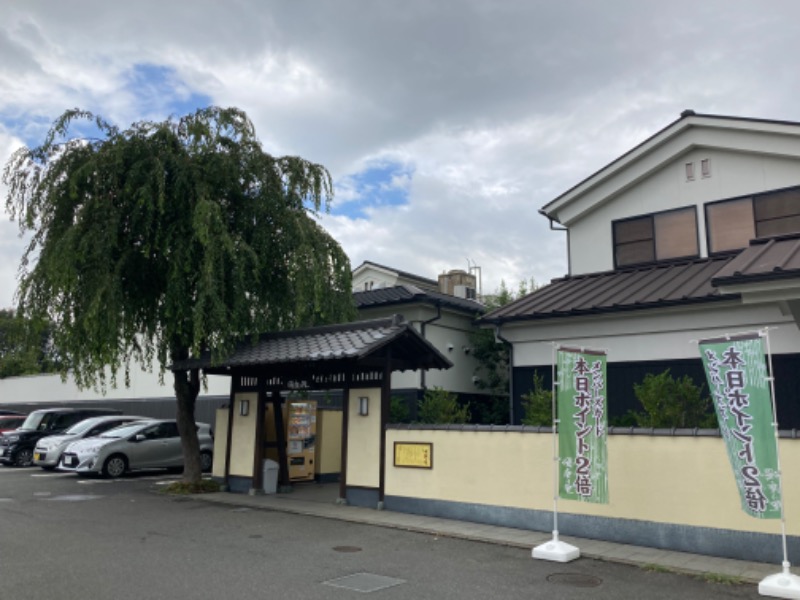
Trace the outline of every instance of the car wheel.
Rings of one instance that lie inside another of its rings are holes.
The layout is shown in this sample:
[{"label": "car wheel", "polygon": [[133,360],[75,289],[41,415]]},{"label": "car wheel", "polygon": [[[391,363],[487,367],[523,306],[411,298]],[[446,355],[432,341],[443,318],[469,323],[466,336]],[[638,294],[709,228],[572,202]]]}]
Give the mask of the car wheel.
[{"label": "car wheel", "polygon": [[128,467],[127,459],[123,455],[118,454],[108,457],[103,465],[102,473],[105,477],[116,478],[122,476],[127,471]]},{"label": "car wheel", "polygon": [[23,467],[27,467],[33,465],[33,451],[30,449],[23,449],[18,452],[16,460],[16,466]]},{"label": "car wheel", "polygon": [[210,472],[213,466],[213,454],[209,451],[202,451],[200,455],[200,464],[202,472]]}]

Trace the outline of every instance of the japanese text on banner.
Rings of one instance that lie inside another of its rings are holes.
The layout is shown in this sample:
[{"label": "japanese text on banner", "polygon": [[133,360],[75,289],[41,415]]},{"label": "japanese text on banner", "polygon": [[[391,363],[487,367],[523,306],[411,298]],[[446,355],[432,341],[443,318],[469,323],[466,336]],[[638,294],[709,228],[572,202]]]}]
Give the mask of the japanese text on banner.
[{"label": "japanese text on banner", "polygon": [[777,446],[774,432],[772,403],[766,367],[763,341],[758,333],[726,339],[702,340],[699,346],[721,433],[725,442],[729,459],[740,495],[742,510],[758,519],[781,518],[781,493],[777,462]]},{"label": "japanese text on banner", "polygon": [[598,503],[608,503],[607,451],[606,355],[602,352],[582,351],[559,347],[557,354],[558,383],[557,387],[559,462],[559,494],[561,498]]}]

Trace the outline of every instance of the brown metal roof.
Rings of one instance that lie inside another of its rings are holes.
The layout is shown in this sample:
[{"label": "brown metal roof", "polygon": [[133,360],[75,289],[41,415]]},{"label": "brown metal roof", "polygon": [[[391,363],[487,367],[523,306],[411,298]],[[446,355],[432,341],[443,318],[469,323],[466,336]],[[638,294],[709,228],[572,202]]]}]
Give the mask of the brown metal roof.
[{"label": "brown metal roof", "polygon": [[786,237],[752,241],[750,246],[741,252],[714,276],[712,282],[715,286],[762,281],[770,281],[800,277],[800,236],[795,235]]},{"label": "brown metal roof", "polygon": [[712,284],[712,278],[734,259],[729,256],[656,265],[569,277],[554,280],[549,284],[518,300],[485,315],[480,321],[492,323],[520,320],[530,320],[615,312],[699,303],[738,298],[738,294],[721,294]]},{"label": "brown metal roof", "polygon": [[311,370],[330,371],[342,370],[348,365],[362,369],[382,368],[388,359],[392,370],[410,370],[433,368],[447,369],[453,365],[435,347],[399,316],[320,327],[301,330],[264,334],[254,343],[241,343],[227,359],[214,362],[208,352],[199,358],[179,361],[169,367],[174,371],[203,368],[207,373],[220,374],[231,374],[235,371],[259,370],[279,373],[304,372]]}]

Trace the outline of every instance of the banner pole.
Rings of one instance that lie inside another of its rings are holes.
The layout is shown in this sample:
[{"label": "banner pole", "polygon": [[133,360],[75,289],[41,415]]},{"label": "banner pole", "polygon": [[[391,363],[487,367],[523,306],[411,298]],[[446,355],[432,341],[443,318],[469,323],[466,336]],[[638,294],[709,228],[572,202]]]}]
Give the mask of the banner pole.
[{"label": "banner pole", "polygon": [[778,473],[778,482],[781,491],[780,495],[781,499],[780,512],[783,559],[781,573],[768,576],[759,583],[759,594],[769,596],[792,599],[800,598],[800,577],[792,574],[790,570],[791,565],[788,559],[788,553],[784,505],[785,499],[784,495],[783,476],[780,458],[779,432],[776,405],[775,384],[768,328],[759,333],[764,337],[766,349],[768,373],[772,405],[773,425],[776,449],[776,461]]},{"label": "banner pole", "polygon": [[559,540],[558,521],[558,508],[559,488],[558,481],[560,456],[558,442],[558,422],[557,399],[558,383],[556,377],[557,349],[553,342],[552,359],[551,411],[552,416],[553,466],[554,479],[553,516],[553,540],[532,548],[532,558],[561,562],[569,562],[580,557],[580,550],[576,547]]},{"label": "banner pole", "polygon": [[557,426],[559,422],[557,412],[557,406],[556,402],[557,396],[556,363],[556,347],[554,343],[552,348],[551,369],[551,417],[552,421],[551,434],[553,446],[553,456],[552,454],[553,466],[554,522],[553,531],[554,541],[558,542],[558,500],[559,496],[558,481],[558,471],[560,458],[558,447],[558,439]]}]

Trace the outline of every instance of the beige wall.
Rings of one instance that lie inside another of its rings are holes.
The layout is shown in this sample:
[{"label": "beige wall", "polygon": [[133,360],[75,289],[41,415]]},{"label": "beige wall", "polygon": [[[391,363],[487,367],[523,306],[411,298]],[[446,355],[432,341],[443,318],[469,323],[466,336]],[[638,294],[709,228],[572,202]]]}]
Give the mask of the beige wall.
[{"label": "beige wall", "polygon": [[316,453],[315,474],[319,475],[337,473],[341,471],[341,450],[343,415],[342,411],[336,410],[318,410],[316,428]]},{"label": "beige wall", "polygon": [[[252,476],[256,426],[257,396],[255,392],[237,393],[234,402],[230,475],[248,477]],[[341,457],[342,411],[317,410],[317,437],[315,463],[315,474],[340,473]],[[228,409],[218,409],[215,427],[214,465],[212,473],[216,477],[224,477]],[[240,400],[250,400],[249,413],[246,417],[240,415]],[[274,427],[269,421],[266,425],[266,434],[270,440],[275,438]],[[379,412],[378,399],[374,404],[370,403],[370,413],[375,405],[375,410]],[[272,459],[277,459],[276,452],[271,452]],[[265,417],[269,420],[273,418],[269,412]],[[373,447],[378,448],[377,437]]]},{"label": "beige wall", "polygon": [[[380,402],[381,390],[377,388],[351,390],[349,400],[349,412],[347,486],[378,488],[380,479],[379,468],[380,451]],[[369,399],[369,413],[366,417],[358,415],[359,397],[366,395]]]},{"label": "beige wall", "polygon": [[[723,442],[720,438],[612,435],[609,439],[609,504],[601,505],[559,500],[559,512],[774,534],[780,533],[779,521],[750,518],[742,510]],[[412,430],[392,429],[387,432],[386,495],[550,511],[553,507],[553,447],[551,434],[511,432]],[[800,505],[800,477],[794,476],[800,468],[800,440],[781,440],[780,448],[783,472],[789,475],[784,480],[784,501],[787,511],[797,510]],[[393,467],[393,447],[396,442],[433,442],[433,470]],[[800,535],[800,520],[789,517],[787,524],[789,535]]]},{"label": "beige wall", "polygon": [[[236,393],[233,410],[233,423],[230,468],[230,475],[252,477],[255,440],[257,405],[257,393],[253,392],[246,393]],[[240,416],[240,405],[243,400],[249,401],[249,412],[247,416]]]},{"label": "beige wall", "polygon": [[215,477],[224,477],[225,461],[226,448],[227,444],[228,416],[229,410],[226,408],[217,408],[214,429],[214,449],[212,475]]}]

